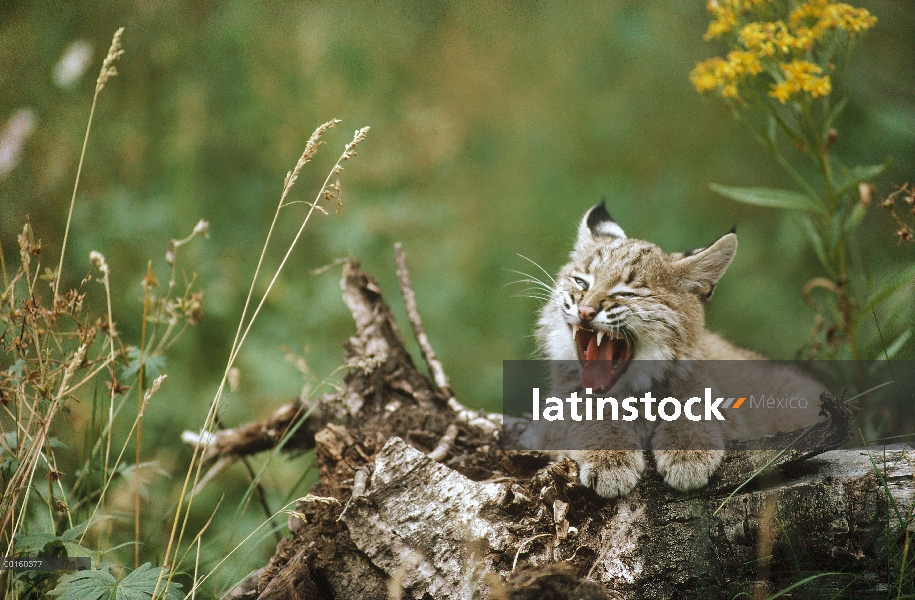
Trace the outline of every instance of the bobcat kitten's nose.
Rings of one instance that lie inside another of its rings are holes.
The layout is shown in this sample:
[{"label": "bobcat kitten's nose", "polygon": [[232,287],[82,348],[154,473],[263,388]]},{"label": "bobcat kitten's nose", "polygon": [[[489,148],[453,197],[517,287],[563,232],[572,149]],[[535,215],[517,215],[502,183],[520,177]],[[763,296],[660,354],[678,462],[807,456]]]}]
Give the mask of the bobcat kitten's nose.
[{"label": "bobcat kitten's nose", "polygon": [[597,310],[593,307],[586,305],[580,305],[578,308],[580,319],[585,322],[589,322],[597,315]]}]

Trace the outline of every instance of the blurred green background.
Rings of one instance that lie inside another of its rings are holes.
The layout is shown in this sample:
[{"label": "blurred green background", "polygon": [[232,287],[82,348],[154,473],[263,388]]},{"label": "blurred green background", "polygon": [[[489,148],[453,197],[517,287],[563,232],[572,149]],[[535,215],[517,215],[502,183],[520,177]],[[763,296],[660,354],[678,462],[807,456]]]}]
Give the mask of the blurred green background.
[{"label": "blurred green background", "polygon": [[[338,291],[339,267],[314,277],[309,271],[351,254],[378,278],[402,318],[393,265],[392,242],[403,242],[427,331],[463,403],[496,410],[501,396],[501,360],[531,357],[538,301],[522,297],[508,268],[537,273],[520,252],[553,273],[566,259],[581,214],[605,195],[611,212],[631,237],[648,239],[671,251],[703,246],[737,223],[741,249],[708,308],[708,326],[733,341],[776,358],[792,358],[809,337],[814,315],[799,291],[820,270],[799,226],[790,214],[732,203],[711,193],[707,184],[792,187],[787,177],[718,102],[698,96],[687,79],[695,63],[722,50],[701,40],[709,18],[701,1],[320,3],[232,2],[0,2],[0,128],[20,109],[31,109],[37,121],[14,167],[0,179],[0,237],[9,263],[16,256],[16,235],[28,217],[42,241],[45,266],[55,267],[97,71],[117,27],[126,26],[118,74],[101,93],[77,202],[65,269],[74,279],[89,270],[89,251],[100,250],[111,264],[116,321],[125,340],[139,341],[143,274],[149,259],[164,282],[166,242],[187,235],[200,218],[210,221],[210,240],[194,242],[180,258],[182,267],[199,275],[206,317],[167,356],[168,379],[146,416],[146,450],[180,481],[187,452],[178,442],[181,430],[199,428],[222,373],[252,274],[284,181],[316,125],[335,117],[343,120],[294,188],[291,200],[311,199],[354,130],[368,124],[373,130],[343,174],[343,209],[338,215],[315,215],[240,355],[241,387],[228,400],[223,420],[228,426],[262,416],[300,392],[303,377],[284,357],[282,345],[304,354],[317,380],[327,376],[342,362],[342,344],[354,329]],[[876,183],[878,196],[911,179],[915,146],[915,14],[910,0],[862,1],[879,19],[851,61],[849,106],[840,122],[836,154],[848,163],[876,164],[892,156],[893,164]],[[915,258],[913,245],[897,245],[890,216],[873,207],[862,229],[862,261],[877,281]],[[84,76],[69,84],[54,78],[55,67],[72,43],[81,40],[94,50]],[[307,207],[299,203],[285,209],[266,267],[275,268]],[[883,331],[899,331],[914,320],[910,289],[878,314]],[[247,484],[240,469],[221,477],[212,499]],[[898,357],[915,358],[912,341]],[[274,477],[292,477],[294,462]]]}]

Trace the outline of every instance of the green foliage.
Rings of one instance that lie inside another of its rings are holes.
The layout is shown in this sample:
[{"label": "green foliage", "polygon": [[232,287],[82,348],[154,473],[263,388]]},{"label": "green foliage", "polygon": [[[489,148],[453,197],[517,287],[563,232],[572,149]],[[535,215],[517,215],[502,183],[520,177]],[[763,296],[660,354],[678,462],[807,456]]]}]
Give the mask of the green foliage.
[{"label": "green foliage", "polygon": [[46,533],[34,532],[17,535],[15,549],[24,556],[56,556],[58,548],[63,550],[67,557],[96,557],[100,554],[80,544],[82,538],[90,523],[88,520],[73,527],[58,535]]},{"label": "green foliage", "polygon": [[864,307],[864,311],[870,311],[876,308],[905,286],[915,280],[915,263],[885,278],[876,288],[868,299]]},{"label": "green foliage", "polygon": [[843,182],[837,188],[835,193],[838,195],[843,195],[857,190],[859,185],[872,180],[883,173],[889,165],[889,160],[884,164],[864,166],[860,165],[852,167],[848,172]]},{"label": "green foliage", "polygon": [[[145,563],[118,581],[111,572],[111,565],[102,565],[99,569],[82,571],[61,576],[57,585],[49,594],[63,600],[150,600],[158,588],[157,598],[162,598],[161,594],[167,579],[167,573],[163,567],[152,567],[149,563]],[[164,596],[165,600],[179,600],[183,597],[180,584],[172,582]]]},{"label": "green foliage", "polygon": [[[778,6],[758,6],[742,11],[734,3],[708,5],[714,17],[705,38],[724,38],[730,50],[726,59],[714,58],[699,64],[691,76],[697,91],[720,93],[737,118],[747,125],[756,139],[769,151],[803,191],[711,185],[713,191],[738,202],[792,211],[806,211],[814,214],[801,220],[803,228],[826,275],[833,281],[825,285],[814,276],[805,287],[804,297],[817,311],[816,322],[807,354],[813,357],[825,352],[828,357],[876,358],[862,353],[861,347],[878,348],[879,329],[862,331],[861,323],[905,284],[915,282],[915,271],[905,268],[865,300],[872,275],[863,261],[851,259],[860,255],[858,231],[871,204],[873,188],[868,182],[883,173],[890,163],[844,167],[831,151],[840,133],[832,126],[847,103],[845,92],[832,84],[843,81],[856,38],[878,20],[866,10],[828,1]],[[815,176],[803,175],[805,165],[786,152],[785,147],[794,147],[816,167]],[[809,301],[809,290],[823,288],[831,293],[826,303]],[[912,233],[894,211],[893,216],[902,227],[900,241]],[[886,357],[888,348],[882,348],[879,354]]]},{"label": "green foliage", "polygon": [[712,190],[730,199],[754,205],[793,210],[824,212],[824,209],[806,194],[791,191],[768,188],[751,188],[727,186],[716,184],[709,184]]},{"label": "green foliage", "polygon": [[[338,367],[353,324],[340,300],[337,271],[310,276],[309,272],[349,254],[378,276],[388,298],[396,298],[390,243],[404,242],[426,328],[463,403],[497,410],[503,359],[530,356],[537,302],[516,299],[503,286],[515,277],[505,269],[527,269],[519,251],[553,273],[565,259],[577,218],[603,194],[625,230],[674,251],[697,246],[739,222],[741,250],[708,309],[709,326],[734,341],[776,358],[794,355],[816,315],[798,293],[817,269],[835,281],[839,237],[855,237],[858,307],[889,290],[873,310],[887,334],[886,351],[912,358],[911,325],[915,311],[894,275],[913,261],[911,246],[894,246],[888,214],[856,207],[838,211],[828,224],[812,210],[772,210],[757,203],[725,203],[707,189],[709,180],[785,188],[768,159],[754,155],[746,137],[691,91],[684,77],[701,53],[697,40],[706,26],[701,3],[541,3],[362,4],[186,3],[170,0],[148,6],[135,3],[15,3],[0,10],[0,132],[17,111],[31,109],[39,125],[22,147],[17,166],[0,178],[0,256],[10,277],[24,221],[44,240],[43,255],[56,268],[98,64],[115,28],[127,25],[118,71],[100,97],[61,271],[32,268],[27,294],[3,295],[0,335],[4,351],[20,330],[6,315],[32,296],[50,311],[50,283],[83,293],[79,323],[61,314],[68,335],[45,341],[51,369],[38,369],[35,355],[0,354],[0,381],[14,387],[26,380],[39,408],[61,407],[60,425],[36,454],[23,534],[53,542],[89,519],[96,506],[130,514],[138,470],[142,521],[139,541],[128,518],[89,528],[82,547],[109,551],[109,560],[131,565],[138,540],[141,561],[162,559],[180,477],[150,478],[152,461],[173,475],[185,469],[190,453],[177,442],[183,429],[199,430],[232,348],[232,336],[282,182],[315,125],[339,115],[348,127],[371,123],[375,132],[349,177],[340,215],[314,223],[275,286],[237,361],[239,388],[227,396],[218,416],[228,426],[262,416],[303,389],[302,375],[284,361],[284,344],[308,357],[310,393]],[[891,91],[912,89],[913,16],[906,2],[889,1],[874,8],[876,29],[845,73],[847,92],[822,115],[824,127],[843,131],[831,150],[834,193],[852,198],[863,181],[885,187],[908,176],[909,161],[844,170],[839,163],[870,165],[886,156],[915,156],[912,97]],[[194,501],[186,531],[202,530],[223,493],[236,510],[216,515],[200,549],[201,570],[210,568],[265,517],[247,507],[253,489],[241,469],[222,473]],[[115,332],[115,360],[61,404],[47,399],[78,347],[69,333],[96,328],[87,367],[102,365]],[[754,131],[786,161],[799,192],[826,203],[825,191],[773,118],[754,123]],[[266,488],[265,498],[274,509],[309,484],[307,459],[254,463],[257,479],[296,482],[291,489]],[[91,69],[68,87],[54,82],[54,68],[74,41],[95,47]],[[169,379],[146,410],[139,469],[132,448],[140,374],[146,390],[167,367]],[[29,465],[13,429],[3,429],[0,467],[4,484]],[[257,548],[228,558],[226,571],[241,574],[265,561],[275,544],[271,536]],[[81,288],[93,249],[108,256],[111,314],[99,271]],[[290,238],[307,206],[296,196],[277,224],[277,237]],[[212,224],[206,245],[169,239],[203,217]],[[317,156],[317,171],[303,170],[301,186],[316,189],[331,158]],[[264,267],[276,267],[283,253],[270,249]],[[53,459],[62,478],[49,491]],[[345,133],[330,132],[329,142],[349,141]],[[34,243],[27,259],[39,260]]]},{"label": "green foliage", "polygon": [[121,378],[128,381],[133,380],[138,377],[142,365],[144,376],[144,381],[148,383],[166,372],[166,360],[164,356],[160,355],[147,356],[143,354],[139,348],[133,347],[128,349],[127,354],[127,361],[121,373]]}]

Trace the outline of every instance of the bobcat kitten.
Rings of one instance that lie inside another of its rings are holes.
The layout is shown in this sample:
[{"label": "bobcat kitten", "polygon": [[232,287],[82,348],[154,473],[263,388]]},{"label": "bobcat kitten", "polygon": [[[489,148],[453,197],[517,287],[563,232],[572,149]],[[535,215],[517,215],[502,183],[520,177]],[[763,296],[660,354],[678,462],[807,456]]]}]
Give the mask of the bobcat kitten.
[{"label": "bobcat kitten", "polygon": [[[622,398],[660,389],[677,398],[701,396],[705,387],[764,385],[775,393],[805,393],[816,399],[821,388],[814,380],[771,362],[737,375],[734,368],[716,369],[711,360],[763,360],[760,355],[734,346],[704,328],[704,306],[735,255],[738,240],[733,230],[706,248],[684,253],[666,253],[653,243],[627,238],[621,227],[610,217],[603,201],[585,213],[569,263],[560,269],[549,301],[542,309],[537,332],[540,349],[545,358],[558,361],[580,361],[582,369],[571,378],[554,369],[553,393],[559,395],[590,388],[593,393]],[[637,484],[646,465],[644,449],[651,445],[657,469],[667,484],[682,491],[705,486],[723,458],[726,441],[747,434],[737,415],[726,422],[637,421],[635,427],[611,421],[579,426],[572,422],[554,436],[589,436],[589,447],[614,448],[606,450],[570,450],[558,452],[578,463],[580,483],[607,498],[626,494]],[[810,423],[810,413],[796,411],[765,424],[767,431],[759,431],[759,423],[755,423],[754,437],[778,431],[790,431]],[[562,447],[563,440],[552,439],[553,447]]]}]

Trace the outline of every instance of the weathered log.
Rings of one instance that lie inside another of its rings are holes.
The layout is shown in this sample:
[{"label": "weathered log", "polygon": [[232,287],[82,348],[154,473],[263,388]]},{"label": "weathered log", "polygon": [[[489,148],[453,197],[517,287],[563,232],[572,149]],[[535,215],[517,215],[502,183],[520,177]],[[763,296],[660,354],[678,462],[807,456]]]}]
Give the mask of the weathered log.
[{"label": "weathered log", "polygon": [[[342,284],[345,301],[356,321],[356,334],[345,344],[347,372],[340,393],[319,399],[293,445],[314,446],[321,479],[290,520],[291,537],[281,542],[269,564],[232,592],[234,598],[640,598],[732,598],[741,591],[759,599],[816,575],[823,575],[791,590],[784,598],[884,597],[894,577],[888,570],[898,541],[915,533],[912,518],[915,451],[905,444],[861,450],[830,450],[844,439],[848,416],[835,416],[791,451],[731,452],[706,489],[684,494],[667,487],[651,468],[630,496],[608,501],[579,486],[574,462],[549,463],[542,455],[502,451],[495,417],[467,410],[455,400],[438,365],[435,383],[417,370],[376,281],[352,263],[346,264]],[[211,460],[266,446],[302,412],[298,400],[263,424],[243,427],[249,436],[220,431],[209,450]],[[760,470],[761,461],[769,467],[733,494],[743,482]]]}]

